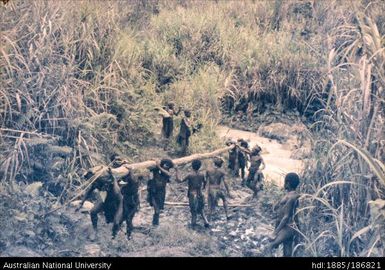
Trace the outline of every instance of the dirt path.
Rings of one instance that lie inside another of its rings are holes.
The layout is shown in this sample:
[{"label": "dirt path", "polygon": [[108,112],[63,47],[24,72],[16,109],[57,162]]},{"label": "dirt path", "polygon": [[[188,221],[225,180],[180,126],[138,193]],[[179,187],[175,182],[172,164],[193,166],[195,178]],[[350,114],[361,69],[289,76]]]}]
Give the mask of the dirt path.
[{"label": "dirt path", "polygon": [[301,160],[297,160],[290,158],[292,151],[288,146],[280,143],[274,140],[259,136],[256,133],[234,129],[224,126],[219,126],[217,132],[220,137],[226,139],[230,138],[236,140],[240,138],[246,139],[249,143],[251,147],[255,146],[257,144],[261,146],[262,150],[262,155],[266,164],[266,167],[264,171],[265,179],[268,181],[274,181],[278,186],[283,186],[283,178],[285,174],[292,171],[295,172],[302,172],[304,164]]},{"label": "dirt path", "polygon": [[[209,229],[201,228],[197,230],[191,230],[188,226],[191,218],[188,206],[178,207],[167,205],[160,218],[160,226],[156,227],[151,226],[153,210],[146,201],[146,193],[142,191],[141,202],[141,208],[134,218],[135,229],[131,240],[127,241],[124,234],[125,224],[115,240],[111,240],[111,224],[105,224],[104,218],[100,217],[99,238],[94,241],[89,238],[92,231],[92,227],[88,213],[75,212],[72,206],[61,209],[48,217],[43,221],[27,222],[23,219],[9,229],[10,234],[13,230],[23,232],[17,241],[6,243],[6,250],[0,256],[60,256],[226,256],[267,256],[264,252],[265,248],[268,243],[268,236],[272,233],[274,221],[271,211],[272,205],[277,200],[276,195],[272,190],[263,190],[257,200],[250,200],[252,193],[249,189],[240,185],[240,178],[235,178],[228,174],[226,178],[230,181],[233,198],[229,200],[230,204],[249,205],[245,207],[233,207],[229,208],[230,221],[226,220],[221,201]],[[282,187],[283,175],[290,171],[299,172],[303,166],[301,161],[290,158],[292,151],[284,144],[259,136],[254,133],[223,127],[218,127],[218,135],[224,139],[229,138],[237,139],[242,138],[249,140],[251,147],[258,143],[263,149],[262,153],[266,164],[264,172],[266,179]],[[177,183],[173,181],[168,187],[166,200],[174,202],[187,202],[187,187],[185,183]],[[28,205],[31,209],[46,201],[46,197],[37,197],[31,202],[30,198],[23,195],[21,205]],[[202,225],[202,219],[197,222]],[[18,229],[22,224],[22,229]]]}]

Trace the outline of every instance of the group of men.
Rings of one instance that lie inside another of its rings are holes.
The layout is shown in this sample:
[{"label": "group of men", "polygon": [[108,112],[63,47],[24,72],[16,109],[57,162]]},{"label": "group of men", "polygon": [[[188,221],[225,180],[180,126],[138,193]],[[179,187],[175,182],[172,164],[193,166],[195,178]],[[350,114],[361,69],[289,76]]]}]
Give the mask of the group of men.
[{"label": "group of men", "polygon": [[[209,227],[214,212],[219,200],[223,201],[226,218],[229,219],[227,197],[232,198],[223,167],[224,160],[219,156],[214,158],[212,166],[205,171],[201,170],[202,162],[197,159],[191,162],[191,172],[181,180],[178,169],[170,158],[166,158],[156,161],[156,165],[150,169],[152,176],[147,182],[147,201],[154,209],[152,224],[155,226],[159,225],[160,214],[164,207],[166,195],[166,188],[173,175],[171,170],[174,169],[175,180],[180,183],[187,182],[188,188],[187,194],[191,216],[191,227],[194,228],[197,224],[197,217],[201,216],[205,227]],[[111,165],[108,170],[108,177],[102,177],[96,180],[87,191],[77,210],[81,208],[85,201],[93,197],[95,203],[90,212],[95,237],[97,237],[98,214],[104,212],[107,223],[113,223],[112,237],[115,238],[123,222],[126,221],[126,235],[129,240],[133,229],[133,219],[140,206],[139,190],[140,184],[146,177],[141,173],[136,173],[130,170],[126,176],[118,180],[114,176],[111,169],[122,166],[127,162],[118,155],[112,155],[111,160]],[[228,141],[226,145],[231,146],[228,158],[228,167],[233,175],[238,176],[240,171],[243,186],[246,186],[252,190],[254,199],[263,187],[263,175],[261,171],[266,167],[261,154],[261,147],[257,146],[251,149],[246,140],[240,139],[236,141]],[[299,184],[299,176],[294,173],[288,173],[285,178],[285,188],[288,192],[280,202],[273,209],[278,213],[276,227],[270,247],[275,248],[282,244],[284,245],[284,256],[291,256],[294,235],[296,235],[294,227],[294,218],[299,196],[295,190]],[[185,116],[182,120],[177,142],[182,146],[182,152],[186,153],[192,129],[189,119],[191,113],[185,109]],[[176,112],[171,102],[166,108],[167,114],[163,116],[163,126],[162,130],[163,136],[167,139],[171,138],[173,131],[173,115],[179,114],[180,109]],[[205,202],[204,191],[207,186],[209,215],[207,219],[205,213]],[[97,190],[106,192],[105,200],[101,197],[100,192],[93,192]],[[86,175],[87,179],[93,175]],[[248,163],[250,165],[247,173]]]},{"label": "group of men", "polygon": [[[193,125],[192,124],[190,119],[191,115],[191,111],[185,108],[183,118],[181,119],[180,124],[179,132],[176,138],[176,141],[181,148],[181,154],[183,155],[187,154],[190,142],[191,135],[199,131],[202,126],[201,124]],[[182,110],[180,106],[178,110],[175,109],[175,105],[173,102],[166,103],[168,104],[161,109],[156,109],[161,111],[162,119],[162,135],[164,139],[164,149],[166,150],[168,146],[173,135],[174,125],[174,116],[178,116]]]}]

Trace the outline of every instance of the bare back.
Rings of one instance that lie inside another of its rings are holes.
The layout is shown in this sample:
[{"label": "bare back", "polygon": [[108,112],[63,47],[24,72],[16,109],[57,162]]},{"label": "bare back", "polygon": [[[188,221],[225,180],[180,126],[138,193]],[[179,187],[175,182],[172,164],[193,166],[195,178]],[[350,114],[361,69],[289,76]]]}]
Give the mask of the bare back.
[{"label": "bare back", "polygon": [[277,226],[286,215],[289,217],[287,222],[286,225],[292,225],[294,222],[294,217],[296,210],[298,206],[298,202],[299,194],[294,191],[291,191],[283,197],[277,206]]},{"label": "bare back", "polygon": [[193,192],[200,193],[202,190],[203,183],[205,182],[205,178],[204,174],[198,172],[196,173],[192,173],[190,174],[186,177],[188,181],[188,191],[189,193]]}]

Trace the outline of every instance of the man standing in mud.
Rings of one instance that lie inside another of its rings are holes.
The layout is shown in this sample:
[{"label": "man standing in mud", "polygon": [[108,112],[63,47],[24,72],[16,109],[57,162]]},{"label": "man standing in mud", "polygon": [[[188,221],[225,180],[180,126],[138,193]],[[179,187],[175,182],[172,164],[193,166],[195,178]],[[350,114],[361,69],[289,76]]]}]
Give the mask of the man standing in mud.
[{"label": "man standing in mud", "polygon": [[188,194],[189,204],[191,215],[191,225],[193,229],[196,226],[197,216],[199,213],[203,219],[205,227],[209,227],[209,224],[204,212],[204,196],[202,190],[205,186],[206,182],[204,174],[199,171],[202,163],[197,159],[192,161],[192,166],[193,172],[187,175],[181,182],[188,181]]},{"label": "man standing in mud", "polygon": [[272,242],[270,246],[270,250],[272,250],[279,247],[279,245],[283,244],[283,256],[288,257],[292,256],[293,243],[295,238],[296,234],[294,227],[297,223],[295,219],[295,213],[298,206],[298,200],[300,196],[296,191],[297,188],[300,182],[299,177],[296,173],[288,173],[285,177],[284,187],[288,193],[280,200],[281,201],[272,208],[277,214],[277,220],[275,226],[275,230],[272,237]]},{"label": "man standing in mud", "polygon": [[[130,239],[133,228],[133,224],[132,222],[135,214],[139,209],[140,204],[139,195],[139,191],[140,183],[143,181],[144,177],[142,174],[134,174],[131,169],[128,174],[119,181],[119,186],[121,189],[122,199],[120,202],[118,210],[117,210],[112,233],[114,239],[118,232],[123,221],[126,221],[126,233],[127,239]],[[115,179],[113,175],[111,177]]]},{"label": "man standing in mud", "polygon": [[[107,224],[113,222],[115,227],[118,222],[117,218],[116,220],[118,209],[122,208],[122,202],[123,200],[117,180],[113,177],[112,172],[110,166],[108,169],[109,177],[102,177],[96,180],[90,187],[87,191],[82,200],[76,211],[80,210],[86,200],[92,197],[96,201],[93,207],[90,212],[91,220],[94,231],[94,235],[90,237],[94,239],[97,237],[97,233],[98,213],[104,212]],[[118,167],[124,164],[125,160],[124,162],[118,155],[114,155],[111,157],[111,161],[114,166]],[[104,201],[100,193],[102,191],[106,191],[106,196]],[[85,177],[89,179],[92,175],[88,173]],[[98,190],[98,192],[94,191]]]},{"label": "man standing in mud", "polygon": [[[233,176],[235,176],[237,175],[236,170],[237,172],[237,155],[238,155],[237,151],[237,147],[234,147],[228,151],[229,156],[228,157],[228,167]],[[227,147],[228,146],[236,145],[236,142],[231,140],[228,140],[226,143]]]},{"label": "man standing in mud", "polygon": [[[156,161],[156,167],[150,170],[153,174],[153,178],[148,181],[147,187],[148,195],[147,200],[152,207],[154,208],[154,212],[152,224],[155,226],[159,225],[159,220],[160,212],[164,209],[164,205],[166,193],[166,185],[170,182],[171,174],[170,169],[174,168],[174,165],[171,159],[163,159],[160,161]],[[176,174],[176,179],[178,179],[178,173],[177,168],[175,168]]]},{"label": "man standing in mud", "polygon": [[189,144],[189,140],[192,133],[192,128],[190,120],[191,114],[190,110],[185,110],[183,119],[181,121],[180,126],[180,130],[177,139],[177,141],[181,148],[181,153],[184,155],[186,155],[188,150]]},{"label": "man standing in mud", "polygon": [[229,197],[232,198],[229,189],[227,182],[225,180],[225,173],[222,168],[223,163],[223,159],[217,156],[214,160],[214,168],[207,169],[206,176],[208,183],[208,195],[209,215],[209,219],[211,222],[211,218],[219,199],[223,200],[223,204],[227,220],[229,220],[228,211],[227,201],[225,193],[221,187],[222,181]]},{"label": "man standing in mud", "polygon": [[165,151],[167,149],[169,142],[169,141],[173,134],[174,125],[174,121],[173,116],[175,115],[179,115],[181,109],[180,107],[178,111],[175,110],[175,104],[171,102],[169,102],[165,108],[164,106],[165,114],[162,115],[163,118],[162,121],[163,126],[162,127],[162,135],[165,140],[164,147]]},{"label": "man standing in mud", "polygon": [[265,168],[265,164],[263,159],[260,155],[260,153],[262,149],[258,145],[254,147],[250,153],[250,163],[251,163],[248,176],[246,182],[246,186],[252,190],[253,192],[253,198],[256,198],[259,191],[263,189],[263,181],[264,177],[262,172],[260,171]]},{"label": "man standing in mud", "polygon": [[[245,186],[245,178],[246,172],[247,162],[249,159],[250,151],[249,147],[248,142],[243,139],[238,139],[237,145],[238,151],[237,150],[238,157],[237,155],[238,161],[238,166],[241,172],[241,176],[242,182],[241,181],[242,186]],[[238,176],[238,171],[237,174]]]}]

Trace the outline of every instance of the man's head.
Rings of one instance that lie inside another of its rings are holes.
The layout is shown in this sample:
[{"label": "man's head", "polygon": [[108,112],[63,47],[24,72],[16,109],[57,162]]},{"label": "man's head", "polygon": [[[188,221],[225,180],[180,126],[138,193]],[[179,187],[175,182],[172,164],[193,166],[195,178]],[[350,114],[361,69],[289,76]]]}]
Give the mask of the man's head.
[{"label": "man's head", "polygon": [[241,147],[248,148],[248,142],[242,139],[241,139],[240,143]]},{"label": "man's head", "polygon": [[199,159],[196,159],[192,161],[192,167],[194,171],[198,171],[201,167],[202,163]]},{"label": "man's head", "polygon": [[235,144],[234,140],[231,138],[230,138],[226,140],[226,144],[227,146],[231,146],[231,145]]},{"label": "man's head", "polygon": [[295,190],[298,186],[300,182],[299,177],[296,173],[288,173],[285,177],[285,181],[284,186],[286,190],[290,191]]},{"label": "man's head", "polygon": [[222,158],[220,157],[215,157],[214,160],[214,165],[219,168],[221,168],[224,162]]},{"label": "man's head", "polygon": [[184,114],[186,117],[190,117],[191,115],[191,111],[189,110],[184,110]]},{"label": "man's head", "polygon": [[163,168],[167,170],[169,170],[174,167],[174,164],[172,160],[167,158],[165,158],[161,160],[160,165]]},{"label": "man's head", "polygon": [[174,109],[175,108],[175,104],[173,102],[169,102],[167,105],[169,109]]},{"label": "man's head", "polygon": [[252,153],[250,154],[255,155],[259,155],[262,150],[262,148],[258,145],[257,145],[252,149]]},{"label": "man's head", "polygon": [[123,159],[119,154],[115,153],[110,156],[110,162],[112,163],[112,167],[115,168],[120,167],[123,163]]}]

